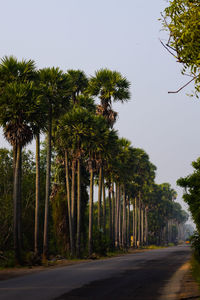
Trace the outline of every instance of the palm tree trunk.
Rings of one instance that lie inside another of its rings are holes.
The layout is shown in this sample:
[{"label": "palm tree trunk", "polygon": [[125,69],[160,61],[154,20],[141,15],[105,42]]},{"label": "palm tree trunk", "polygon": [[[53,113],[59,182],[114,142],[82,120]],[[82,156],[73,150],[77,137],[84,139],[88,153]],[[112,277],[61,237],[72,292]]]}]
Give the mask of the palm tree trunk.
[{"label": "palm tree trunk", "polygon": [[100,232],[102,225],[102,210],[101,206],[102,192],[102,166],[101,164],[99,171],[99,182],[98,197],[98,228]]},{"label": "palm tree trunk", "polygon": [[139,191],[139,195],[138,210],[138,245],[140,248],[141,242],[141,202],[140,193]]},{"label": "palm tree trunk", "polygon": [[72,226],[73,238],[72,236],[73,240],[73,245],[75,245],[75,237],[76,233],[75,224],[75,182],[76,166],[76,161],[74,158],[72,161],[72,177],[71,182],[72,180],[71,185],[71,212]]},{"label": "palm tree trunk", "polygon": [[115,221],[115,247],[118,248],[119,248],[119,193],[120,195],[119,190],[120,189],[119,184],[116,184],[116,203],[115,208],[116,206]]},{"label": "palm tree trunk", "polygon": [[69,175],[68,158],[68,154],[66,149],[65,151],[65,173],[66,181],[67,197],[68,215],[69,228],[70,238],[70,245],[71,255],[74,256],[74,246],[73,229],[72,224],[71,207],[70,189],[69,179]]},{"label": "palm tree trunk", "polygon": [[115,198],[114,187],[114,183],[112,183],[112,245],[113,249],[115,245]]},{"label": "palm tree trunk", "polygon": [[147,213],[148,209],[149,208],[145,207],[145,244],[148,245],[148,217]]},{"label": "palm tree trunk", "polygon": [[91,255],[93,251],[93,191],[94,181],[93,170],[93,166],[91,166],[90,169],[90,190],[89,207],[89,236],[88,245],[89,255]]},{"label": "palm tree trunk", "polygon": [[144,214],[143,205],[141,205],[141,246],[143,246],[144,242]]},{"label": "palm tree trunk", "polygon": [[18,199],[19,200],[18,205],[18,231],[19,241],[19,245],[20,249],[24,248],[22,246],[23,242],[22,241],[22,227],[21,229],[22,221],[22,210],[21,212],[22,206],[21,208],[22,204],[22,147],[18,150],[20,151],[19,168],[19,184],[18,182],[19,192],[18,190],[19,194]]},{"label": "palm tree trunk", "polygon": [[137,247],[138,232],[138,223],[137,225],[138,221],[137,208],[137,199],[135,196],[135,231],[134,229],[135,233],[135,247]]},{"label": "palm tree trunk", "polygon": [[14,212],[14,248],[16,264],[17,263],[21,264],[21,223],[20,225],[21,219],[21,211],[20,207],[21,203],[20,194],[20,188],[19,186],[21,182],[20,181],[20,177],[21,157],[21,146],[19,143],[17,146],[17,152],[15,164],[14,184],[13,192]]},{"label": "palm tree trunk", "polygon": [[128,206],[127,213],[127,246],[130,247],[130,200],[128,196],[127,198],[127,202]]},{"label": "palm tree trunk", "polygon": [[14,145],[13,148],[13,179],[15,176],[15,170],[17,155],[17,145]]},{"label": "palm tree trunk", "polygon": [[123,248],[126,248],[127,247],[126,242],[126,230],[127,226],[126,213],[126,200],[125,185],[123,185],[123,217],[122,232],[122,242]]},{"label": "palm tree trunk", "polygon": [[134,200],[133,200],[132,204],[132,208],[133,214],[132,212],[133,220],[133,236],[132,234],[133,238],[132,237],[133,248],[135,245],[135,211]]},{"label": "palm tree trunk", "polygon": [[78,162],[77,183],[77,248],[77,256],[80,257],[80,253],[81,233],[80,228],[81,230],[81,173],[80,158],[78,158]]},{"label": "palm tree trunk", "polygon": [[122,246],[122,211],[121,196],[121,185],[119,188],[119,244],[121,248]]},{"label": "palm tree trunk", "polygon": [[39,211],[40,193],[40,135],[39,132],[36,136],[36,189],[35,208],[35,221],[34,240],[34,249],[35,255],[38,255],[39,249],[38,250],[39,232]]},{"label": "palm tree trunk", "polygon": [[105,237],[106,234],[106,202],[105,191],[105,187],[104,178],[103,169],[102,172],[102,188],[103,196],[102,194],[103,198],[103,231]]},{"label": "palm tree trunk", "polygon": [[112,233],[113,235],[112,222],[112,210],[111,195],[111,186],[109,182],[108,200],[109,204],[109,231],[110,245],[112,248],[112,242],[113,238]]},{"label": "palm tree trunk", "polygon": [[44,230],[43,250],[43,258],[44,262],[47,258],[48,256],[48,240],[49,214],[49,203],[50,195],[51,175],[51,147],[52,127],[52,107],[50,104],[49,110],[48,123],[47,142],[47,153],[46,172],[46,185],[45,204],[45,211]]}]

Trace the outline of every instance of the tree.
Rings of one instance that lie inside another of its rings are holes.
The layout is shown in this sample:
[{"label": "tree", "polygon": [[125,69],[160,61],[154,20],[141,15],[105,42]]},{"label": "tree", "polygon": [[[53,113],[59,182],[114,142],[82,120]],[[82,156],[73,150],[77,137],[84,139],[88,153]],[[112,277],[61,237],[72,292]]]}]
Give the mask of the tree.
[{"label": "tree", "polygon": [[88,85],[88,80],[84,72],[80,70],[73,70],[71,69],[67,71],[67,76],[69,84],[69,93],[70,93],[73,104],[76,104],[78,101],[78,97],[84,92]]},{"label": "tree", "polygon": [[184,201],[188,204],[193,219],[197,227],[198,232],[200,232],[200,199],[200,188],[200,163],[200,159],[199,157],[196,161],[192,162],[192,165],[194,169],[193,173],[183,178],[178,179],[177,184],[183,188],[184,188],[184,193],[183,197]]},{"label": "tree", "polygon": [[[86,146],[88,141],[91,137],[91,132],[92,128],[91,123],[93,118],[93,114],[86,109],[78,106],[74,106],[70,111],[61,118],[59,127],[59,133],[58,133],[61,137],[62,142],[65,152],[65,157],[69,152],[72,160],[72,175],[71,194],[74,198],[75,192],[75,166],[77,163],[77,231],[76,248],[77,256],[80,256],[80,247],[81,209],[81,159],[84,153],[87,148]],[[69,216],[69,222],[71,222],[71,236],[72,234],[71,243],[75,244],[72,241],[75,230],[73,227],[74,220],[73,219],[73,211],[75,208],[74,199],[70,199],[69,186],[68,171],[66,168],[66,174],[68,197],[68,208],[71,213]],[[67,168],[68,164],[67,159],[65,162]]]},{"label": "tree", "polygon": [[35,67],[34,62],[30,60],[28,61],[23,60],[19,63],[16,58],[12,57],[4,57],[1,62],[0,67],[0,76],[1,80],[0,85],[0,123],[3,127],[4,131],[4,135],[8,141],[13,146],[14,164],[14,187],[13,191],[14,211],[14,245],[16,260],[21,264],[21,184],[21,158],[22,148],[32,140],[34,132],[34,123],[37,116],[38,108],[36,98],[34,82],[32,81],[35,75]]},{"label": "tree", "polygon": [[68,90],[69,86],[68,83],[67,78],[59,68],[53,68],[47,68],[39,70],[39,86],[40,94],[42,98],[46,105],[47,123],[47,148],[46,181],[46,185],[45,208],[44,233],[43,252],[43,259],[46,260],[48,253],[48,243],[49,209],[49,202],[51,183],[51,157],[52,147],[51,149],[52,143],[52,120],[54,116],[57,117],[61,112],[66,111],[69,104],[69,97]]},{"label": "tree", "polygon": [[[94,172],[97,168],[96,164],[98,160],[98,154],[101,153],[106,150],[109,152],[109,150],[106,144],[106,141],[112,141],[109,138],[111,134],[109,131],[107,124],[105,120],[102,116],[96,116],[94,115],[93,119],[93,123],[91,127],[92,131],[91,137],[88,141],[88,152],[90,179],[90,188],[89,209],[89,228],[88,245],[88,249],[89,255],[91,255],[93,251],[93,194],[94,176]],[[98,219],[99,221],[99,216]]]},{"label": "tree", "polygon": [[[112,110],[112,101],[116,102],[117,101],[121,101],[122,103],[130,99],[130,94],[129,90],[130,84],[125,77],[122,76],[119,72],[106,69],[100,69],[102,70],[96,71],[95,76],[91,77],[89,81],[88,87],[86,92],[93,96],[99,97],[101,103],[97,107],[96,113],[103,116],[106,120],[109,126],[112,127],[116,120],[117,113]],[[98,202],[98,226],[101,231],[101,221],[102,217],[101,207],[102,189],[103,191],[103,196],[105,199],[104,189],[104,185],[103,164],[102,157],[99,157],[99,179]]]},{"label": "tree", "polygon": [[191,82],[191,81],[195,81],[196,94],[197,98],[200,90],[200,46],[200,38],[199,15],[199,0],[174,0],[169,2],[169,6],[164,10],[163,16],[162,14],[164,28],[169,32],[169,38],[166,44],[162,43],[172,55],[176,57],[177,61],[183,65],[182,73],[185,74],[190,73],[191,79],[188,83],[181,88],[181,89]]},{"label": "tree", "polygon": [[34,239],[34,247],[35,257],[37,257],[39,253],[38,245],[39,243],[39,217],[40,195],[40,180],[41,182],[40,175],[40,134],[41,132],[45,132],[47,129],[47,119],[48,114],[46,108],[46,104],[42,97],[41,96],[39,87],[40,83],[39,78],[39,74],[37,71],[36,77],[34,81],[36,85],[36,92],[38,95],[37,99],[38,105],[38,111],[37,118],[35,121],[35,130],[36,151],[35,159],[36,165],[36,170],[35,191],[35,218]]},{"label": "tree", "polygon": [[103,115],[107,120],[109,125],[112,126],[116,120],[117,113],[112,110],[112,101],[116,102],[119,101],[124,102],[130,99],[130,94],[129,90],[130,84],[126,78],[122,76],[119,72],[106,69],[101,69],[98,71],[96,71],[95,76],[91,77],[89,81],[89,85],[87,91],[90,95],[99,97],[100,101],[100,105],[97,106],[97,114]]}]

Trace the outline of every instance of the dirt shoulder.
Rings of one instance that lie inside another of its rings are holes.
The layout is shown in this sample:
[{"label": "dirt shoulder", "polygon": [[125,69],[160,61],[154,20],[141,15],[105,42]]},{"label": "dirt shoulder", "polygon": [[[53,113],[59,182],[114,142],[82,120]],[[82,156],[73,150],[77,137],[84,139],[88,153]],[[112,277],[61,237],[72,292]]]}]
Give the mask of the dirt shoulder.
[{"label": "dirt shoulder", "polygon": [[196,299],[200,299],[200,290],[198,285],[194,278],[193,278],[191,269],[191,265],[189,264],[188,268],[185,274],[184,274],[183,278],[181,282],[181,288],[177,298],[177,300]]}]

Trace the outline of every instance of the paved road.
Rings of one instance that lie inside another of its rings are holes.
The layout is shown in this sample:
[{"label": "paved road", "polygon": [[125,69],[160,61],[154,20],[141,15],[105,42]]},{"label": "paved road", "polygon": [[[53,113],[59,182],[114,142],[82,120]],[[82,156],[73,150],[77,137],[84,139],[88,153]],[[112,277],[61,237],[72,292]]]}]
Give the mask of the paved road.
[{"label": "paved road", "polygon": [[114,258],[89,262],[55,269],[47,270],[29,275],[15,278],[0,282],[0,299],[5,300],[33,300],[68,299],[72,300],[79,299],[91,300],[134,299],[150,299],[155,300],[161,298],[163,288],[169,283],[170,279],[174,274],[190,257],[190,247],[184,246],[173,247],[145,252],[132,254]]}]

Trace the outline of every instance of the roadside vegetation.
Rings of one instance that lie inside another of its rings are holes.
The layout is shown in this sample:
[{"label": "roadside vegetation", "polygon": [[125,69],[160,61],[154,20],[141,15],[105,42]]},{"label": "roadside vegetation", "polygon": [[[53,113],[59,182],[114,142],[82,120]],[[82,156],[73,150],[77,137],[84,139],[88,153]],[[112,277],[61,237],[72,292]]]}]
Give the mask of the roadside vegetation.
[{"label": "roadside vegetation", "polygon": [[[167,31],[169,35],[167,42],[161,41],[162,44],[168,52],[176,58],[177,62],[182,65],[182,74],[189,77],[185,84],[176,91],[168,93],[177,93],[193,82],[194,84],[194,92],[192,92],[190,96],[195,96],[199,99],[200,85],[200,18],[200,13],[199,0],[174,0],[172,1],[168,1],[168,6],[164,11],[162,15],[163,29]],[[191,244],[194,251],[192,262],[193,275],[197,280],[200,285],[200,199],[200,158],[197,158],[197,160],[191,163],[194,169],[192,174],[189,175],[184,178],[180,178],[177,182],[184,190],[183,200],[187,203],[197,230],[191,238]]]}]

